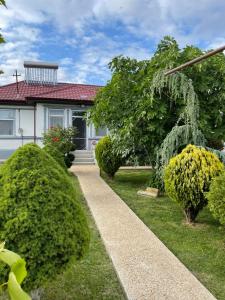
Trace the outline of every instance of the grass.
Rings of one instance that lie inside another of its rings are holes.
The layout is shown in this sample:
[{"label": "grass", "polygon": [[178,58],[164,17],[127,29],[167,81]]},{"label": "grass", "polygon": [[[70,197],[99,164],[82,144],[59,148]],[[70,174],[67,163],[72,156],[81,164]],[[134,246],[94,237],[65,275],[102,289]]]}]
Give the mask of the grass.
[{"label": "grass", "polygon": [[219,300],[225,299],[225,228],[220,226],[218,222],[214,220],[206,207],[199,215],[195,226],[187,225],[184,221],[184,216],[178,205],[167,197],[162,197],[155,199],[141,196],[137,196],[137,190],[146,188],[149,178],[150,170],[121,170],[116,175],[113,181],[104,176],[104,178],[112,188],[140,218],[160,239],[192,272]]},{"label": "grass", "polygon": [[74,178],[74,182],[77,190],[77,197],[79,198],[86,213],[91,233],[90,249],[87,255],[80,262],[71,263],[67,269],[54,280],[48,283],[44,291],[44,296],[40,299],[45,300],[90,300],[96,299],[101,300],[120,300],[125,299],[123,292],[112,264],[107,254],[91,215],[85,201],[80,188],[77,178]]}]

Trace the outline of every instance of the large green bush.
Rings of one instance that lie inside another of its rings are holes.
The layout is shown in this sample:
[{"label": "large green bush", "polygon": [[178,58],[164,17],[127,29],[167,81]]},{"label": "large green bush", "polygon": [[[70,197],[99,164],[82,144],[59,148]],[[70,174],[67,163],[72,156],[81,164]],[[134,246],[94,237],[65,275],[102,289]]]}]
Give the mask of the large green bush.
[{"label": "large green bush", "polygon": [[220,175],[214,178],[211,183],[209,192],[207,193],[208,205],[209,208],[215,218],[218,219],[221,224],[225,224],[225,171],[223,171]]},{"label": "large green bush", "polygon": [[56,147],[53,147],[52,145],[48,145],[43,147],[43,150],[47,153],[53,158],[54,158],[59,165],[65,170],[67,169],[67,166],[65,162],[65,158],[63,153],[59,151]]},{"label": "large green bush", "polygon": [[27,262],[28,277],[26,284],[28,288],[35,288],[41,285],[44,281],[59,272],[72,256],[78,259],[83,256],[88,246],[89,238],[89,232],[84,214],[76,198],[76,193],[71,178],[65,174],[55,160],[36,145],[32,144],[27,144],[16,151],[5,163],[0,169],[0,240],[6,241],[8,247],[23,257]]},{"label": "large green bush", "polygon": [[114,175],[122,164],[122,156],[118,155],[113,152],[113,144],[109,136],[104,136],[98,143],[95,149],[96,160],[97,160],[100,170],[105,172],[109,177],[113,177]]},{"label": "large green bush", "polygon": [[211,180],[221,172],[224,168],[223,164],[219,160],[216,155],[204,149],[189,144],[180,154],[172,158],[165,170],[164,181],[165,179],[165,189],[170,198],[178,202],[183,209],[188,222],[193,222],[202,208],[208,203],[205,194],[209,189]]},{"label": "large green bush", "polygon": [[73,142],[74,137],[77,133],[77,129],[73,127],[64,128],[60,127],[51,127],[45,134],[44,132],[43,140],[43,144],[52,148],[55,148],[63,154],[65,163],[68,168],[71,166],[74,159],[74,155],[70,152],[75,150],[75,145]]}]

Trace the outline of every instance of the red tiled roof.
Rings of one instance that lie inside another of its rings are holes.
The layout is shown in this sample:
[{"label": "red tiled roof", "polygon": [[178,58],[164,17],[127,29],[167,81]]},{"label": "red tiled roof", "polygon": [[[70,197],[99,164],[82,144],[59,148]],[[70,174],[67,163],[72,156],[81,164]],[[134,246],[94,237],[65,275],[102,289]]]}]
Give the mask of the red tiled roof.
[{"label": "red tiled roof", "polygon": [[0,87],[0,102],[8,103],[10,104],[11,102],[15,103],[17,102],[26,104],[30,100],[34,100],[37,102],[45,100],[53,101],[54,100],[62,100],[66,101],[68,100],[72,102],[74,101],[83,102],[88,102],[93,101],[97,92],[100,88],[100,86],[92,85],[79,84],[63,83],[59,83],[56,85],[50,85],[28,84],[21,80],[18,84],[18,88],[19,92],[17,94],[17,88],[16,83],[11,84]]}]

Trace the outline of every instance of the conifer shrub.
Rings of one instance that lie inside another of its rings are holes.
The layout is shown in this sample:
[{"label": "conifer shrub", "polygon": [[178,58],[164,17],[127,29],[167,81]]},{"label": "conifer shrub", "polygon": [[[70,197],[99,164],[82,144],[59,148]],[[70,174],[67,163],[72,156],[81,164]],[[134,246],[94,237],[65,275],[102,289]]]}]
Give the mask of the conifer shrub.
[{"label": "conifer shrub", "polygon": [[189,144],[180,154],[172,158],[165,169],[164,178],[166,192],[170,198],[177,202],[183,209],[188,222],[193,222],[202,208],[208,203],[205,194],[209,189],[211,179],[220,174],[224,167],[216,155],[204,149]]},{"label": "conifer shrub", "polygon": [[122,157],[119,155],[114,153],[113,148],[113,144],[109,136],[105,136],[100,140],[96,146],[95,151],[96,159],[98,163],[100,170],[105,172],[109,177],[114,177],[115,174],[119,168],[122,164]]},{"label": "conifer shrub", "polygon": [[64,170],[67,170],[67,166],[66,166],[64,154],[57,149],[57,148],[50,145],[48,145],[43,147],[43,150],[51,156]]},{"label": "conifer shrub", "polygon": [[[46,279],[53,277],[56,273],[60,272],[71,257],[79,259],[83,256],[88,246],[89,240],[89,232],[85,216],[76,197],[76,192],[72,183],[72,179],[63,172],[62,169],[54,159],[43,150],[36,145],[32,144],[28,144],[15,151],[13,155],[8,159],[0,169],[0,240],[5,241],[10,249],[18,254],[27,261],[28,276],[25,282],[27,288],[32,289],[41,286]],[[4,274],[3,270],[0,270],[0,276]]]},{"label": "conifer shrub", "polygon": [[225,225],[225,171],[223,171],[220,175],[214,178],[211,183],[209,192],[207,193],[208,205],[209,208],[215,218],[223,225]]}]

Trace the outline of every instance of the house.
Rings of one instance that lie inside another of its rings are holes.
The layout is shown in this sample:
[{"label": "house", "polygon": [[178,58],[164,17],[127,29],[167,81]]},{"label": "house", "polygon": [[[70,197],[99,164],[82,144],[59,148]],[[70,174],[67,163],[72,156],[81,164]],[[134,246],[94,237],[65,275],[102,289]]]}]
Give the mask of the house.
[{"label": "house", "polygon": [[74,139],[77,149],[84,150],[92,150],[94,144],[103,136],[107,133],[107,129],[95,129],[92,123],[88,125],[84,117],[87,111],[93,104],[94,99],[97,92],[100,88],[100,86],[81,84],[62,83],[57,82],[57,74],[58,64],[35,62],[24,62],[25,74],[25,80],[0,87],[0,160],[3,160],[10,156],[16,149],[26,143],[34,142],[42,146],[43,133],[47,131],[50,127],[58,126],[67,127],[73,126],[78,129],[78,133]]}]

